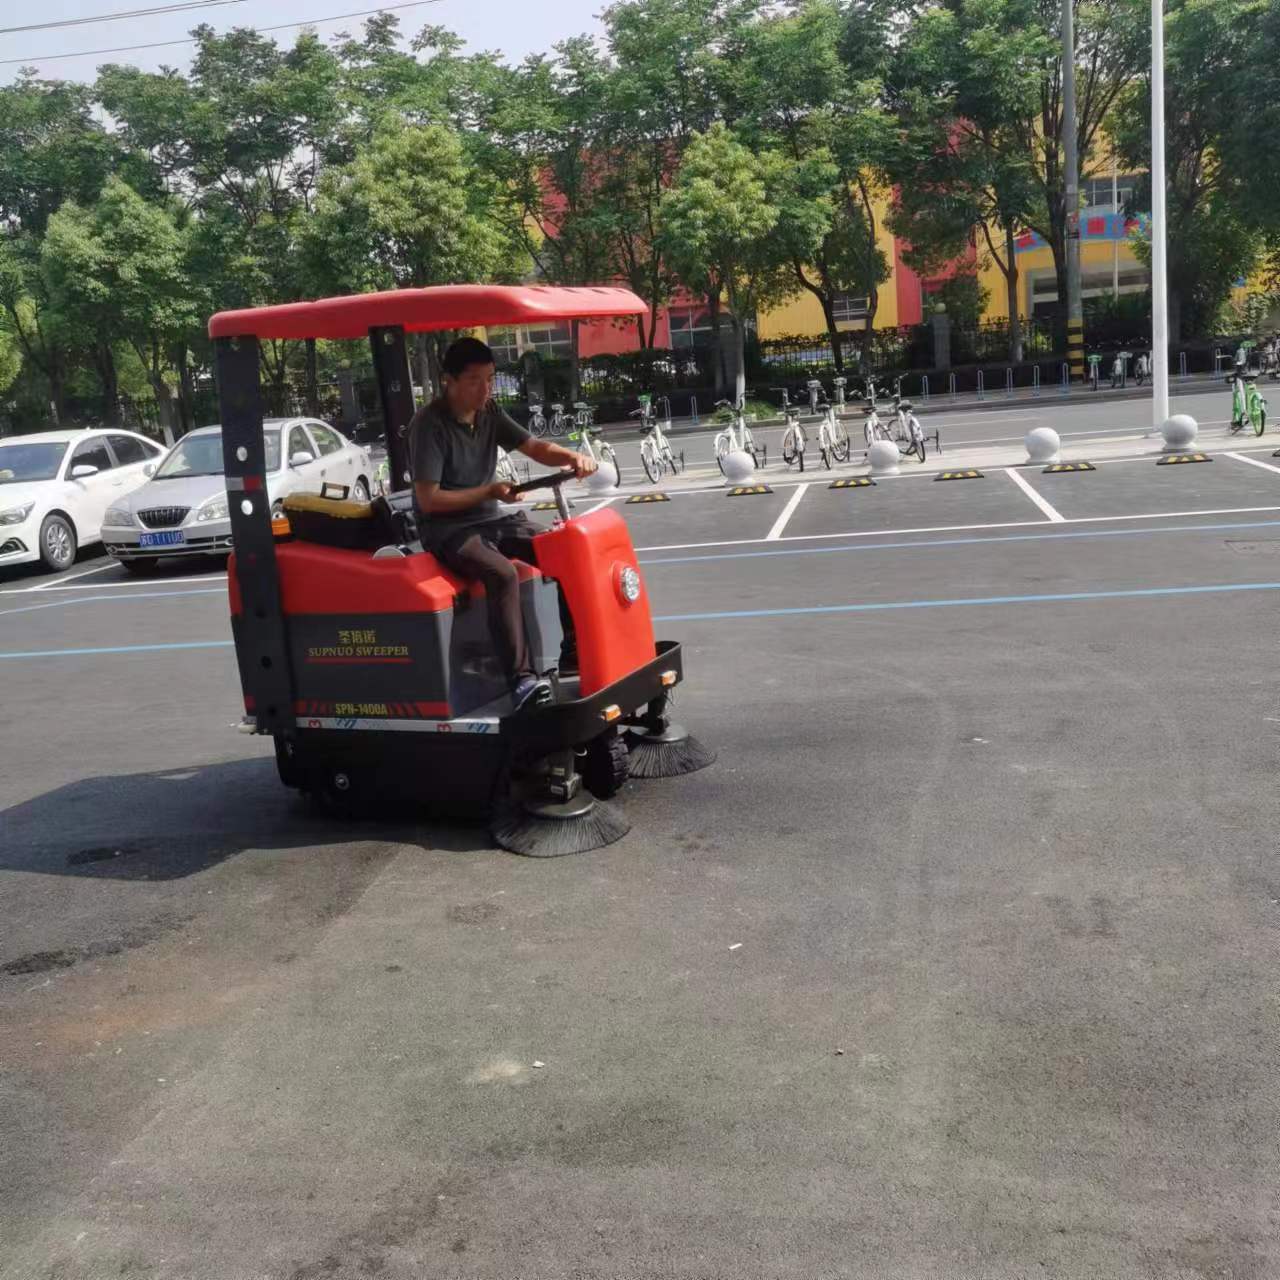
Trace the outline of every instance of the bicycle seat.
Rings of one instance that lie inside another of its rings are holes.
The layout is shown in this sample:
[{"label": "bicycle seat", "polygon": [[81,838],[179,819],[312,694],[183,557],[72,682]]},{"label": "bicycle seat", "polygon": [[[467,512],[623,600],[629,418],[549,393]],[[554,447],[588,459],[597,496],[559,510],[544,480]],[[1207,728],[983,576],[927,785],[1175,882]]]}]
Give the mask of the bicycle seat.
[{"label": "bicycle seat", "polygon": [[913,403],[909,400],[901,400],[896,403],[898,408],[909,411],[913,409]]},{"label": "bicycle seat", "polygon": [[574,402],[574,408],[578,410],[587,410],[591,409],[591,405],[585,402]]},{"label": "bicycle seat", "polygon": [[556,413],[562,413],[564,409],[564,404],[552,404],[551,407],[552,411]]}]

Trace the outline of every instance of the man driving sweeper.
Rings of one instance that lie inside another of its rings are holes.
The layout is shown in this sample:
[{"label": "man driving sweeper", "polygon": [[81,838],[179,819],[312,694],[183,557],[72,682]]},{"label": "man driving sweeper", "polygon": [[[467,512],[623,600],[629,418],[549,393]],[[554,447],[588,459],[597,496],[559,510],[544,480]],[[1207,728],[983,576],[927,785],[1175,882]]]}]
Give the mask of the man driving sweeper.
[{"label": "man driving sweeper", "polygon": [[[542,530],[527,519],[523,511],[504,511],[499,504],[513,499],[512,485],[495,480],[498,447],[519,452],[549,467],[571,468],[580,479],[598,470],[594,458],[532,436],[492,400],[496,364],[490,347],[474,337],[463,337],[450,344],[443,359],[443,395],[415,413],[408,430],[421,541],[453,574],[484,583],[491,637],[510,684],[514,708],[549,702],[552,688],[533,669],[521,612],[518,575],[511,559],[537,564],[533,537]],[[564,636],[559,666],[561,675],[577,674],[576,644],[571,617],[560,593],[560,612]]]}]

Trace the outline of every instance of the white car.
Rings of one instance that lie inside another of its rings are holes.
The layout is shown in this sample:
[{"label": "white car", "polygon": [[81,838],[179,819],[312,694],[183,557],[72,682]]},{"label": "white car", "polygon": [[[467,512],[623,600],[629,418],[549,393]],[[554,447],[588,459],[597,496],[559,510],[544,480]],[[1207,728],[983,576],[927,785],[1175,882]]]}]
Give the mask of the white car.
[{"label": "white car", "polygon": [[99,540],[103,518],[110,504],[145,482],[165,452],[163,446],[127,430],[59,430],[0,439],[0,566],[40,561],[51,571],[61,572],[73,564],[79,547]]},{"label": "white car", "polygon": [[[231,549],[231,526],[226,488],[220,426],[194,430],[178,442],[145,485],[112,504],[104,519],[102,536],[106,551],[132,573],[146,573],[162,559],[193,555],[226,556]],[[326,424],[309,419],[268,419],[263,431],[267,493],[274,513],[286,496],[295,492],[320,492],[325,485],[341,486],[353,500],[367,501],[373,488],[374,466],[366,449],[352,443]]]}]

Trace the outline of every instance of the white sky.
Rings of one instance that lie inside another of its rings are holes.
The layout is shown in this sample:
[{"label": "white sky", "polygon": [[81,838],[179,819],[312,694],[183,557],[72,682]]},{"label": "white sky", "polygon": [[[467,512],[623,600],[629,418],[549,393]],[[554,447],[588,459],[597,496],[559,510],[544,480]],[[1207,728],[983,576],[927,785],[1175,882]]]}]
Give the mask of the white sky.
[{"label": "white sky", "polygon": [[[185,69],[191,56],[191,44],[105,55],[54,59],[47,56],[182,39],[202,21],[220,32],[236,26],[266,27],[313,20],[375,8],[380,0],[242,0],[234,3],[184,13],[100,22],[84,26],[0,35],[0,61],[21,58],[23,63],[0,66],[0,84],[14,80],[22,64],[35,65],[43,78],[93,80],[99,63],[116,62],[154,70],[165,64]],[[547,51],[555,42],[573,35],[601,30],[596,15],[608,0],[441,0],[397,11],[401,32],[408,37],[427,24],[446,26],[463,37],[471,51],[498,50],[514,63],[529,53]],[[18,0],[0,0],[0,29],[158,6],[165,0],[43,0],[37,5]],[[343,30],[358,35],[365,19],[359,18],[312,23],[323,39]],[[292,43],[299,27],[272,33],[282,48]]]}]

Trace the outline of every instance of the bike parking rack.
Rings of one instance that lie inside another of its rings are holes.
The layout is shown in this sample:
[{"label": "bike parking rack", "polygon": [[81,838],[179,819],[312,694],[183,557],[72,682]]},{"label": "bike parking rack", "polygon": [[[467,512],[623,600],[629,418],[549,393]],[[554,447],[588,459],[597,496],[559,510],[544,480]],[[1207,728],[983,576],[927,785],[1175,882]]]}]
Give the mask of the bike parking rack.
[{"label": "bike parking rack", "polygon": [[1068,362],[1063,362],[1061,366],[1060,393],[1065,396],[1070,395],[1070,371]]},{"label": "bike parking rack", "polygon": [[921,375],[921,388],[920,397],[922,401],[928,403],[930,396],[928,375]]},{"label": "bike parking rack", "polygon": [[957,375],[953,372],[949,374],[949,394],[952,401],[955,400],[957,393]]},{"label": "bike parking rack", "polygon": [[690,396],[690,409],[692,425],[698,425],[699,419],[696,396]]},{"label": "bike parking rack", "polygon": [[1012,367],[1006,368],[1005,391],[1006,398],[1012,398],[1014,393],[1014,372]]},{"label": "bike parking rack", "polygon": [[1039,397],[1041,393],[1041,387],[1040,368],[1038,363],[1033,366],[1032,393],[1033,397]]},{"label": "bike parking rack", "polygon": [[979,400],[985,400],[986,396],[985,392],[983,371],[980,368],[977,372],[976,395]]},{"label": "bike parking rack", "polygon": [[1188,377],[1187,353],[1183,351],[1179,353],[1179,367],[1178,378],[1184,378]]}]

